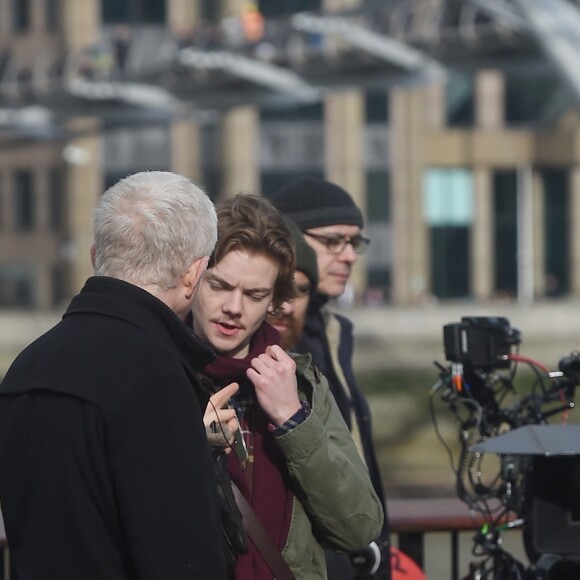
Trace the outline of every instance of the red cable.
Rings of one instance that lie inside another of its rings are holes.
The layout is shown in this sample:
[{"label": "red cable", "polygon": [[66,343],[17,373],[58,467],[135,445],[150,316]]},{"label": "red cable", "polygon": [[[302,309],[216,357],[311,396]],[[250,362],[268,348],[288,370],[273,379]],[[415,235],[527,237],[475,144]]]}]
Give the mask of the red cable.
[{"label": "red cable", "polygon": [[[518,362],[524,362],[532,364],[539,368],[547,374],[551,371],[541,363],[531,358],[522,355],[516,354],[508,354],[509,359]],[[567,423],[568,417],[568,411],[564,410],[562,413],[562,421],[564,424]],[[566,400],[562,391],[560,389],[560,399],[564,402]]]},{"label": "red cable", "polygon": [[522,355],[516,354],[511,354],[507,356],[511,360],[518,362],[526,362],[534,365],[538,367],[547,374],[551,371],[541,363],[531,358]]}]

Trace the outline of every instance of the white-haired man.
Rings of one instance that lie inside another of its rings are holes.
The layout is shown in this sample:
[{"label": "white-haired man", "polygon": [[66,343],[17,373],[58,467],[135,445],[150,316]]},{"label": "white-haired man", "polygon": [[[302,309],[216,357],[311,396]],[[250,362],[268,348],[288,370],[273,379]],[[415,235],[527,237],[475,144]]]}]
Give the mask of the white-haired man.
[{"label": "white-haired man", "polygon": [[224,579],[226,575],[213,465],[201,416],[209,398],[196,378],[196,372],[214,357],[212,352],[197,341],[184,322],[216,241],[217,223],[214,206],[204,192],[185,178],[168,172],[143,172],[125,178],[105,192],[95,209],[93,260],[95,274],[68,306],[61,322],[29,346],[15,360],[0,386],[0,490],[13,576],[22,580],[192,580],[201,578]]}]

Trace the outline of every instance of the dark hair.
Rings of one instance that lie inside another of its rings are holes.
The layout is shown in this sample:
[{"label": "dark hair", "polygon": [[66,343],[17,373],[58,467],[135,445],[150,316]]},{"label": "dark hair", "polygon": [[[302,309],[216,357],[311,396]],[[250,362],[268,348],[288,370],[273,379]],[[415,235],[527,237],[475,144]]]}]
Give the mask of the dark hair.
[{"label": "dark hair", "polygon": [[218,240],[208,265],[211,268],[221,261],[228,252],[237,250],[246,251],[251,254],[264,255],[274,260],[279,266],[279,271],[274,288],[273,305],[277,310],[285,301],[296,297],[293,278],[296,262],[294,241],[283,217],[267,199],[257,195],[240,193],[219,201],[216,205],[218,220]]}]

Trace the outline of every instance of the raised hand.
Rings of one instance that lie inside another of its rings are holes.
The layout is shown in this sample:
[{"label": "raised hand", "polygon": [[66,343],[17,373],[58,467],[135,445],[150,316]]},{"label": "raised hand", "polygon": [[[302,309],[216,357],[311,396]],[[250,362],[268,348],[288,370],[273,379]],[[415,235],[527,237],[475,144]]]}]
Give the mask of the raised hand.
[{"label": "raised hand", "polygon": [[247,377],[251,380],[254,385],[259,404],[276,426],[280,426],[297,412],[301,406],[298,396],[296,374],[296,366],[294,360],[278,345],[267,346],[264,353],[251,360],[251,366],[246,372]]}]

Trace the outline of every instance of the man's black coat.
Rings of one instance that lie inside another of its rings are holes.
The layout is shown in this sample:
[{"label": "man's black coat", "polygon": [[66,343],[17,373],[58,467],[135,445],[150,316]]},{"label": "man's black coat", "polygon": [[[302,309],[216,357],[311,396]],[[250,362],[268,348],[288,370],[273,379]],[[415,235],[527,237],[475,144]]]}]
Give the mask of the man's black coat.
[{"label": "man's black coat", "polygon": [[60,323],[24,350],[11,367],[0,386],[0,492],[13,572],[18,580],[190,580],[202,578],[222,579],[225,575],[213,467],[201,416],[208,399],[195,379],[195,373],[213,357],[211,351],[199,344],[178,317],[158,299],[133,285],[105,277],[90,278],[79,295],[74,298]]}]

